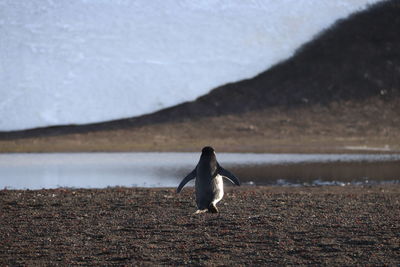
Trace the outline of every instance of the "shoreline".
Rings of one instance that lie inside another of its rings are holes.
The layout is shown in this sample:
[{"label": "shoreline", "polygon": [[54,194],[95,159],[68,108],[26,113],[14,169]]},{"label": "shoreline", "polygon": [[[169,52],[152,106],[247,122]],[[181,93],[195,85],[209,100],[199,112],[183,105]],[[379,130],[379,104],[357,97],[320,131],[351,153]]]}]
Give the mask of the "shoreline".
[{"label": "shoreline", "polygon": [[[380,146],[367,146],[355,144],[356,145],[330,146],[324,146],[306,145],[302,146],[296,145],[274,145],[255,148],[254,146],[237,146],[227,147],[217,145],[218,153],[238,153],[261,154],[400,154],[400,150],[396,147]],[[73,147],[69,149],[65,147],[60,148],[54,147],[43,148],[41,142],[39,148],[33,143],[40,143],[34,141],[26,141],[32,143],[28,145],[24,144],[14,144],[10,141],[0,141],[0,154],[67,154],[90,153],[197,153],[201,150],[201,146],[174,149],[170,147],[162,149],[157,149],[157,147],[149,147],[145,149],[135,148],[130,147],[126,149],[119,147],[104,149],[101,145],[97,149],[81,147]]]},{"label": "shoreline", "polygon": [[[289,108],[278,107],[232,115],[225,115],[165,122],[150,122],[144,125],[109,124],[103,127],[89,127],[84,131],[73,133],[74,127],[65,129],[49,128],[53,132],[47,133],[45,129],[41,130],[34,136],[26,135],[21,136],[5,135],[0,138],[0,153],[15,152],[166,152],[170,151],[185,152],[197,152],[207,145],[212,146],[218,152],[259,153],[400,153],[399,138],[399,101],[395,100],[389,103],[376,99],[370,99],[359,102],[355,101],[333,103],[328,106],[314,105]],[[382,115],[376,118],[376,110],[381,111]]]}]

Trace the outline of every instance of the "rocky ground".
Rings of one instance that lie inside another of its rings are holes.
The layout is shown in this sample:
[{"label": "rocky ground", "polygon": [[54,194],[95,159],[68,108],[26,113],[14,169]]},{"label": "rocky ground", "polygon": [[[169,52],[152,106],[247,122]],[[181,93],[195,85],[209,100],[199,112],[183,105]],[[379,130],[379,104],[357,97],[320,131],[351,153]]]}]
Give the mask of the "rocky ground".
[{"label": "rocky ground", "polygon": [[186,188],[178,196],[172,188],[160,189],[125,188],[95,189],[13,190],[0,190],[0,266],[76,265],[97,265],[110,266],[133,265],[203,265],[207,266],[228,265],[341,265],[396,265],[400,263],[400,185],[385,185],[387,186],[303,187],[228,187],[225,197],[219,204],[220,213],[193,215],[195,207],[192,188]]}]

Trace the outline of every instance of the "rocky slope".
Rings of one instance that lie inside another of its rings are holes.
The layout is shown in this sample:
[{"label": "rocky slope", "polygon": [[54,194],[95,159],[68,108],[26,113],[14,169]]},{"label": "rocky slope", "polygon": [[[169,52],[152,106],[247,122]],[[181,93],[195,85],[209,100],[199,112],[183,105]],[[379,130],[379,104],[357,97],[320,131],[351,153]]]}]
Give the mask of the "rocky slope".
[{"label": "rocky slope", "polygon": [[[311,117],[319,115],[312,112],[321,112],[329,117],[335,117],[335,113],[343,108],[352,113],[349,120],[346,115],[334,123],[323,126],[334,131],[334,127],[347,127],[355,123],[369,126],[379,136],[386,136],[388,131],[392,139],[397,137],[399,128],[394,126],[400,111],[398,103],[400,94],[400,36],[398,32],[400,25],[400,2],[396,0],[381,2],[364,11],[355,14],[346,19],[339,21],[331,28],[320,34],[312,41],[300,48],[293,57],[276,65],[253,78],[219,87],[192,102],[188,102],[144,116],[88,125],[72,125],[13,132],[0,132],[0,140],[4,141],[47,136],[58,136],[68,134],[89,134],[93,132],[109,132],[127,130],[133,133],[141,127],[156,126],[146,132],[150,137],[164,132],[151,132],[161,124],[166,125],[163,131],[170,134],[172,125],[188,124],[187,129],[199,126],[199,120],[215,118],[242,118],[250,116],[254,120],[253,124],[259,124],[266,120],[266,116],[276,115],[290,117],[287,121],[297,121],[300,114]],[[298,129],[285,128],[287,134],[293,136],[316,125],[306,124]],[[222,119],[215,127],[228,128],[232,125],[230,120]],[[356,127],[352,135],[364,135],[366,127]],[[264,135],[270,126],[266,125],[265,130],[261,127]],[[377,121],[381,122],[376,130],[374,128]],[[323,125],[323,119],[319,118],[319,126]],[[194,134],[190,137],[194,140],[199,137]],[[223,138],[230,137],[232,131]],[[375,107],[379,107],[378,113]],[[348,108],[353,106],[358,108]]]}]

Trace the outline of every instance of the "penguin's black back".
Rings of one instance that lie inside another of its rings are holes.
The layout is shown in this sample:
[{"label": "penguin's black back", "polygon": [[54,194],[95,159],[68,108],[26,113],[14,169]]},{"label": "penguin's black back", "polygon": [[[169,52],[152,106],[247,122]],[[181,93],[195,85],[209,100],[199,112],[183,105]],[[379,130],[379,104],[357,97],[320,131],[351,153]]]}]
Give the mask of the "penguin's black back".
[{"label": "penguin's black back", "polygon": [[216,175],[217,167],[217,162],[213,147],[211,147],[207,146],[202,149],[202,152],[198,166],[201,170],[209,172],[209,173],[211,176],[215,176]]}]

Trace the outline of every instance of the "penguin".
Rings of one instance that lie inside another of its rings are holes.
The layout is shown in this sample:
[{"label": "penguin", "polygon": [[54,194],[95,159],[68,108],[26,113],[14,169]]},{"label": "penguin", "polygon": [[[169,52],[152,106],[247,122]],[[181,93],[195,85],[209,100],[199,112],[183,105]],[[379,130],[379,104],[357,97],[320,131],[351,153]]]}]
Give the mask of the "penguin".
[{"label": "penguin", "polygon": [[182,189],[190,180],[195,179],[195,188],[196,202],[198,210],[194,213],[196,214],[205,212],[218,213],[216,205],[222,198],[224,194],[223,187],[223,178],[225,178],[234,184],[240,187],[240,182],[238,178],[234,176],[231,172],[221,167],[217,161],[215,152],[213,148],[209,146],[205,146],[202,150],[199,162],[192,172],[191,172],[182,180],[177,189],[178,194]]}]

